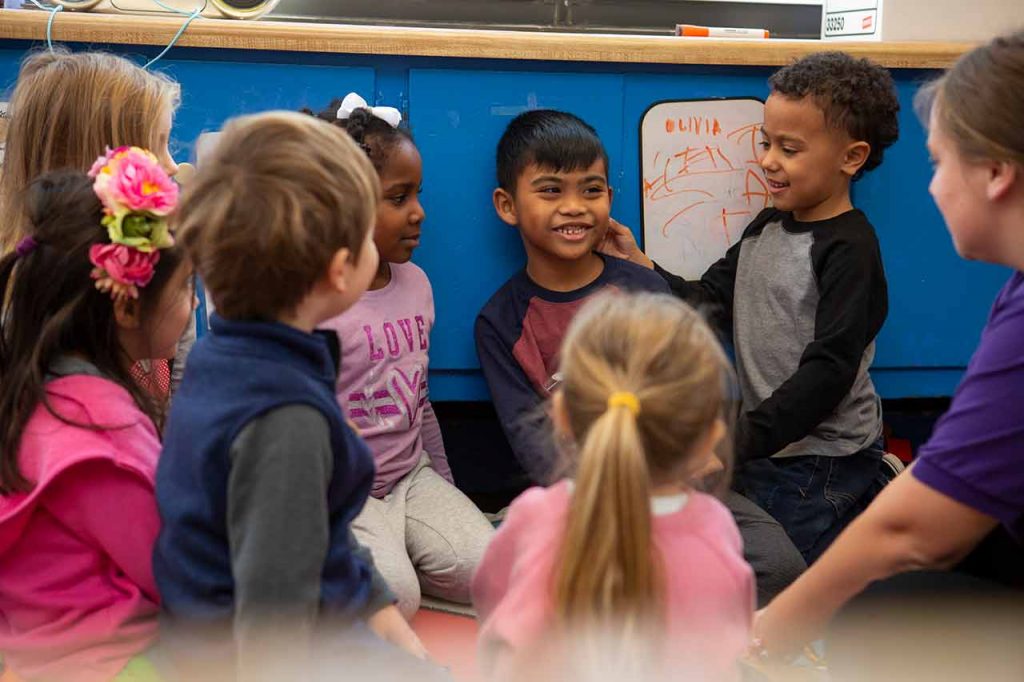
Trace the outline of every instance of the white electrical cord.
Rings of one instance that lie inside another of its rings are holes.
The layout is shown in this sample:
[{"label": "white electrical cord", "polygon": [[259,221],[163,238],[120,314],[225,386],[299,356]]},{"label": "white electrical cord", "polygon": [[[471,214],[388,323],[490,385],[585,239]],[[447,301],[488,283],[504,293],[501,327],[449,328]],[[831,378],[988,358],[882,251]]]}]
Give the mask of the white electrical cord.
[{"label": "white electrical cord", "polygon": [[203,3],[190,13],[165,5],[161,0],[152,0],[155,4],[168,11],[188,17],[184,23],[161,53],[145,64],[142,68],[147,69],[165,55],[176,43],[180,37],[192,22],[199,17],[205,3]]},{"label": "white electrical cord", "polygon": [[[187,12],[167,5],[159,0],[151,0],[157,5],[167,11],[187,17],[187,19],[168,44],[158,55],[145,64],[142,68],[147,69],[160,59],[174,46],[191,23],[200,16],[205,2],[201,2],[200,6],[191,12]],[[65,8],[61,5],[50,7],[42,4],[37,0],[29,0],[38,8],[51,13],[47,22],[46,37],[48,49],[53,51],[52,28],[56,14]]]},{"label": "white electrical cord", "polygon": [[40,9],[50,12],[50,15],[47,22],[46,35],[47,44],[49,50],[53,51],[52,38],[52,27],[56,14],[64,9],[61,5],[50,7],[45,6],[36,0],[29,0]]}]

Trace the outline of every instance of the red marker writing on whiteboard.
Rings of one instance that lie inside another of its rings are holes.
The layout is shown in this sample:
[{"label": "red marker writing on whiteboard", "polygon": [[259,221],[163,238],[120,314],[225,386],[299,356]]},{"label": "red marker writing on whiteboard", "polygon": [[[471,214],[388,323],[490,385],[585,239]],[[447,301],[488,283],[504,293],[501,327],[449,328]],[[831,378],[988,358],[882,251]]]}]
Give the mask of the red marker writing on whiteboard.
[{"label": "red marker writing on whiteboard", "polygon": [[768,30],[748,28],[716,27],[711,27],[683,24],[677,24],[675,32],[676,36],[690,37],[727,38],[756,39],[768,39],[770,35]]}]

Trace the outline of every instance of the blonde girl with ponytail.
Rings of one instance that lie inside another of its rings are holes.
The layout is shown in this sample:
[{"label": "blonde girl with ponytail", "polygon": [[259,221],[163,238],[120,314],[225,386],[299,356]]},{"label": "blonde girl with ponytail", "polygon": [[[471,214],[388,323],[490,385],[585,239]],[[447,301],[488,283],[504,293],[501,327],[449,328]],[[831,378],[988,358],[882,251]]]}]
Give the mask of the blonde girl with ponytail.
[{"label": "blonde girl with ponytail", "polygon": [[736,675],[735,662],[745,649],[754,601],[753,573],[742,557],[740,536],[729,512],[718,500],[693,486],[710,471],[727,469],[719,444],[725,441],[730,378],[729,362],[706,324],[695,310],[667,295],[609,293],[596,298],[580,311],[567,334],[561,353],[562,385],[552,400],[552,420],[567,448],[573,476],[546,489],[532,488],[515,501],[474,578],[473,597],[481,619],[481,661],[486,673],[502,678],[537,677],[539,660],[548,661],[552,678],[655,678],[659,672],[696,679],[730,679]]}]

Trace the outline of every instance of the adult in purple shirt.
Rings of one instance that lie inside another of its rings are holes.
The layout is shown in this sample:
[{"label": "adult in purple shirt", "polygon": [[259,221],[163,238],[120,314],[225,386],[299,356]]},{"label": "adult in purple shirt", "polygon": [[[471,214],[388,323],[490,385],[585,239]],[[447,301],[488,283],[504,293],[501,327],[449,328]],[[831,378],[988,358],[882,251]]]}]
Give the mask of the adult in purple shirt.
[{"label": "adult in purple shirt", "polygon": [[[1015,272],[996,299],[978,347],[949,409],[909,470],[895,479],[809,570],[760,614],[755,629],[755,651],[766,658],[785,657],[820,635],[839,610],[871,584],[909,571],[946,570],[958,565],[994,533],[1006,535],[1009,559],[1024,553],[1024,283],[1024,127],[1024,32],[997,39],[965,55],[940,79],[920,91],[916,104],[929,129],[928,146],[935,169],[929,190],[945,220],[958,253],[965,258],[1010,266]],[[940,589],[934,611],[942,618],[949,586]],[[956,622],[958,637],[972,629],[966,621]],[[1004,648],[1006,655],[1021,657],[1020,646]],[[924,576],[933,589],[935,575]],[[1024,570],[1016,577],[1024,584]]]}]

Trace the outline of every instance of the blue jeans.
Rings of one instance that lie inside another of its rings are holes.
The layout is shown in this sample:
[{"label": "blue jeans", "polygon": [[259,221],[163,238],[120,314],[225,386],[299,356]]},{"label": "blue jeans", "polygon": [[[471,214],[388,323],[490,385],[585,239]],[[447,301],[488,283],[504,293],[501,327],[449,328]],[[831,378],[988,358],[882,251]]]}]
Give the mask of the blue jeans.
[{"label": "blue jeans", "polygon": [[879,443],[852,455],[839,457],[807,456],[762,459],[745,463],[737,469],[736,489],[778,520],[809,565],[818,558],[838,535],[871,501],[888,481],[881,464],[884,453]]}]

